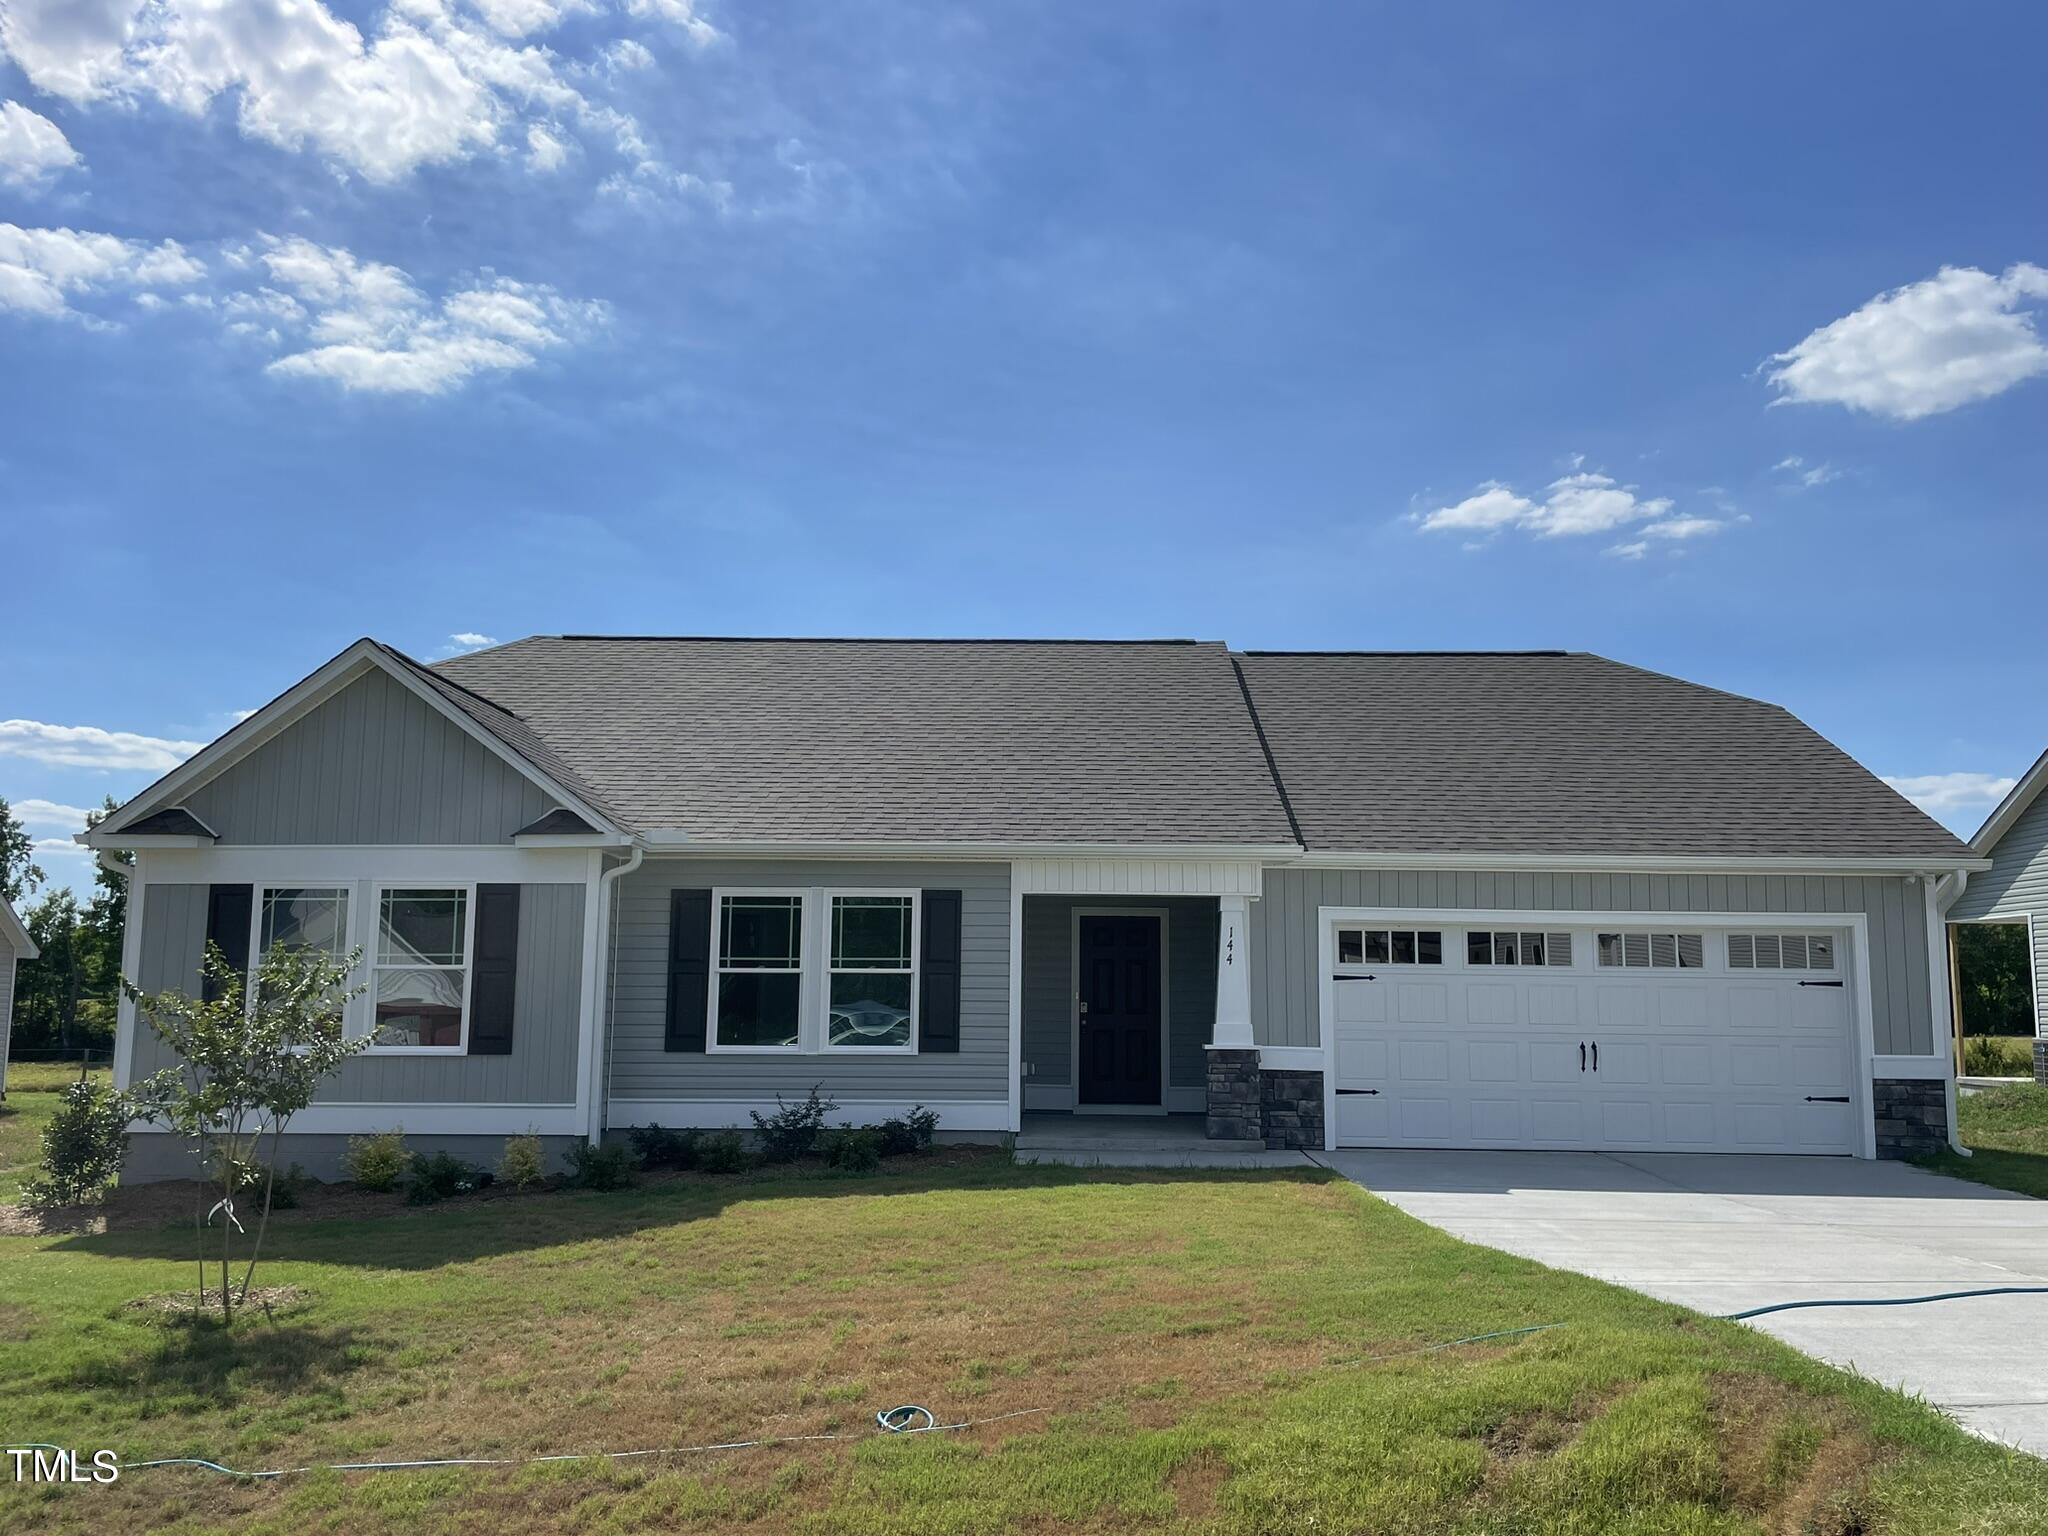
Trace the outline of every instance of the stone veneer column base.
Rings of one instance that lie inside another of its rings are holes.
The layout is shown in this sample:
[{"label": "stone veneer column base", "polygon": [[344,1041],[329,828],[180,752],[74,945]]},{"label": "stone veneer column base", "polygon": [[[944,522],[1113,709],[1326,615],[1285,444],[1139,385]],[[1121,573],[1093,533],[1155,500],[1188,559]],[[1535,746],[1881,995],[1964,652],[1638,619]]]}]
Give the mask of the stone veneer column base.
[{"label": "stone veneer column base", "polygon": [[1258,1049],[1210,1047],[1207,1051],[1207,1094],[1205,1135],[1209,1139],[1258,1140],[1263,1138],[1263,1112]]},{"label": "stone veneer column base", "polygon": [[1263,1137],[1269,1149],[1297,1149],[1322,1150],[1325,1144],[1323,1077],[1320,1071],[1268,1070],[1262,1072]]},{"label": "stone veneer column base", "polygon": [[1903,1158],[1948,1148],[1949,1134],[1946,1082],[1938,1079],[1879,1079],[1873,1083],[1873,1104],[1876,1121],[1876,1153],[1879,1158]]},{"label": "stone veneer column base", "polygon": [[2033,1043],[2033,1076],[2036,1083],[2043,1086],[2048,1086],[2048,1037],[2037,1037]]}]

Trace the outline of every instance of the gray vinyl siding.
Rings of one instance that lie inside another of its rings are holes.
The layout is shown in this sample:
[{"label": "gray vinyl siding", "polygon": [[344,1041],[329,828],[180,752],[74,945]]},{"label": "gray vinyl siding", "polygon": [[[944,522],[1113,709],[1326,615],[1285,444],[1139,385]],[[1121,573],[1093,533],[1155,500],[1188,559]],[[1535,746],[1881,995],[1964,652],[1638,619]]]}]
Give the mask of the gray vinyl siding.
[{"label": "gray vinyl siding", "polygon": [[[336,1103],[557,1105],[574,1103],[582,965],[585,888],[579,884],[522,884],[515,994],[513,1050],[507,1055],[420,1056],[364,1055],[347,1062],[319,1095],[319,1101]],[[180,884],[146,886],[138,984],[147,993],[173,987],[196,993],[206,931],[208,885]],[[146,1023],[137,1019],[131,1079],[139,1079],[177,1061]]]},{"label": "gray vinyl siding", "polygon": [[1033,1068],[1026,1080],[1031,1086],[1072,1086],[1073,912],[1078,907],[1123,907],[1167,910],[1168,1086],[1200,1089],[1206,1082],[1206,1050],[1215,1016],[1217,908],[1214,898],[1129,898],[1036,895],[1025,897],[1021,1000],[1024,1061]]},{"label": "gray vinyl siding", "polygon": [[182,803],[217,833],[223,845],[498,844],[554,806],[553,799],[478,740],[382,671],[372,670],[273,739],[185,797]]},{"label": "gray vinyl siding", "polygon": [[2048,793],[2043,793],[2010,825],[1991,851],[1992,869],[1970,874],[1964,891],[1946,914],[1951,921],[1977,920],[1991,914],[2030,917],[2034,950],[2033,991],[2037,1014],[2037,1031],[2048,1036]]},{"label": "gray vinyl siding", "polygon": [[1924,888],[1895,876],[1611,874],[1408,870],[1325,870],[1268,868],[1261,900],[1253,904],[1252,984],[1255,1039],[1266,1046],[1318,1045],[1318,907],[1335,906],[1655,912],[1860,912],[1868,915],[1875,1051],[1879,1054],[1929,1055],[1934,1051]]},{"label": "gray vinyl siding", "polygon": [[[652,858],[639,871],[621,878],[614,900],[616,956],[610,991],[609,1119],[615,1124],[632,1121],[634,1100],[770,1100],[777,1093],[800,1096],[814,1084],[840,1100],[1007,1101],[1009,1076],[1009,865],[981,863],[678,860]],[[960,1052],[878,1057],[834,1053],[762,1055],[674,1053],[664,1050],[670,891],[724,887],[866,887],[961,890],[963,898]]]}]

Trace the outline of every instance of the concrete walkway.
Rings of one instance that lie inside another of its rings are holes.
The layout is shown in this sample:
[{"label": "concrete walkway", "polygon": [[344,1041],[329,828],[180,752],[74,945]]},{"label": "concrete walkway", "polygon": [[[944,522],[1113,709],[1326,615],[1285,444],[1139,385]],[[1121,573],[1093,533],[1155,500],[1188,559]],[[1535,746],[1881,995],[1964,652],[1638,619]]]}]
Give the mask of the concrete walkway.
[{"label": "concrete walkway", "polygon": [[[1351,1151],[1316,1156],[1398,1207],[1458,1237],[1577,1271],[1716,1315],[1781,1301],[1852,1297],[1896,1297],[2001,1285],[2048,1285],[2048,1203],[1890,1163],[1821,1158],[1567,1153]],[[1752,1323],[1801,1350],[1929,1399],[1980,1434],[2048,1456],[2048,1295],[1964,1299],[1907,1308],[1837,1308],[1775,1313]]]}]

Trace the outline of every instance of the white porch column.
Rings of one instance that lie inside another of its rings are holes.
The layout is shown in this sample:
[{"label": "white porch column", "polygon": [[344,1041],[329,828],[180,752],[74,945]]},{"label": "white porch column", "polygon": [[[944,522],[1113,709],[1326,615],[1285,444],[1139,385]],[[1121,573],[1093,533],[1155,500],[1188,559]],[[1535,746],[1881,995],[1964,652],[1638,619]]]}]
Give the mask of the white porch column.
[{"label": "white porch column", "polygon": [[1241,894],[1218,895],[1219,923],[1215,1017],[1210,1047],[1221,1049],[1253,1049],[1254,1043],[1250,1000],[1250,947],[1249,898]]}]

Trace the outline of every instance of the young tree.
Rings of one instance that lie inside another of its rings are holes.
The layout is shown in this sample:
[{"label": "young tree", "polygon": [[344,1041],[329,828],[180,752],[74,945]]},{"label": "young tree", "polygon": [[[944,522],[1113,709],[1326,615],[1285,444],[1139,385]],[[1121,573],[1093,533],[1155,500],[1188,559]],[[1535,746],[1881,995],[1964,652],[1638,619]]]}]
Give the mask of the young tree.
[{"label": "young tree", "polygon": [[0,797],[0,892],[10,904],[17,904],[46,881],[45,872],[33,862],[33,843],[21,821],[14,815],[5,799]]},{"label": "young tree", "polygon": [[[246,994],[243,975],[209,942],[203,966],[206,983],[198,1000],[174,990],[145,995],[124,977],[121,986],[139,1014],[180,1057],[180,1065],[164,1069],[130,1091],[139,1116],[187,1136],[220,1192],[211,1214],[221,1217],[220,1302],[223,1322],[231,1323],[237,1299],[245,1299],[267,1229],[281,1138],[293,1115],[310,1104],[321,1081],[370,1044],[370,1037],[346,1038],[343,1029],[344,1005],[365,988],[347,986],[361,952],[338,959],[317,948],[276,945],[263,957]],[[235,1234],[240,1224],[235,1203],[253,1156],[264,1186],[262,1207],[238,1293],[229,1286]],[[200,1305],[204,1305],[206,1259],[203,1217],[196,1224],[200,1246]]]}]

